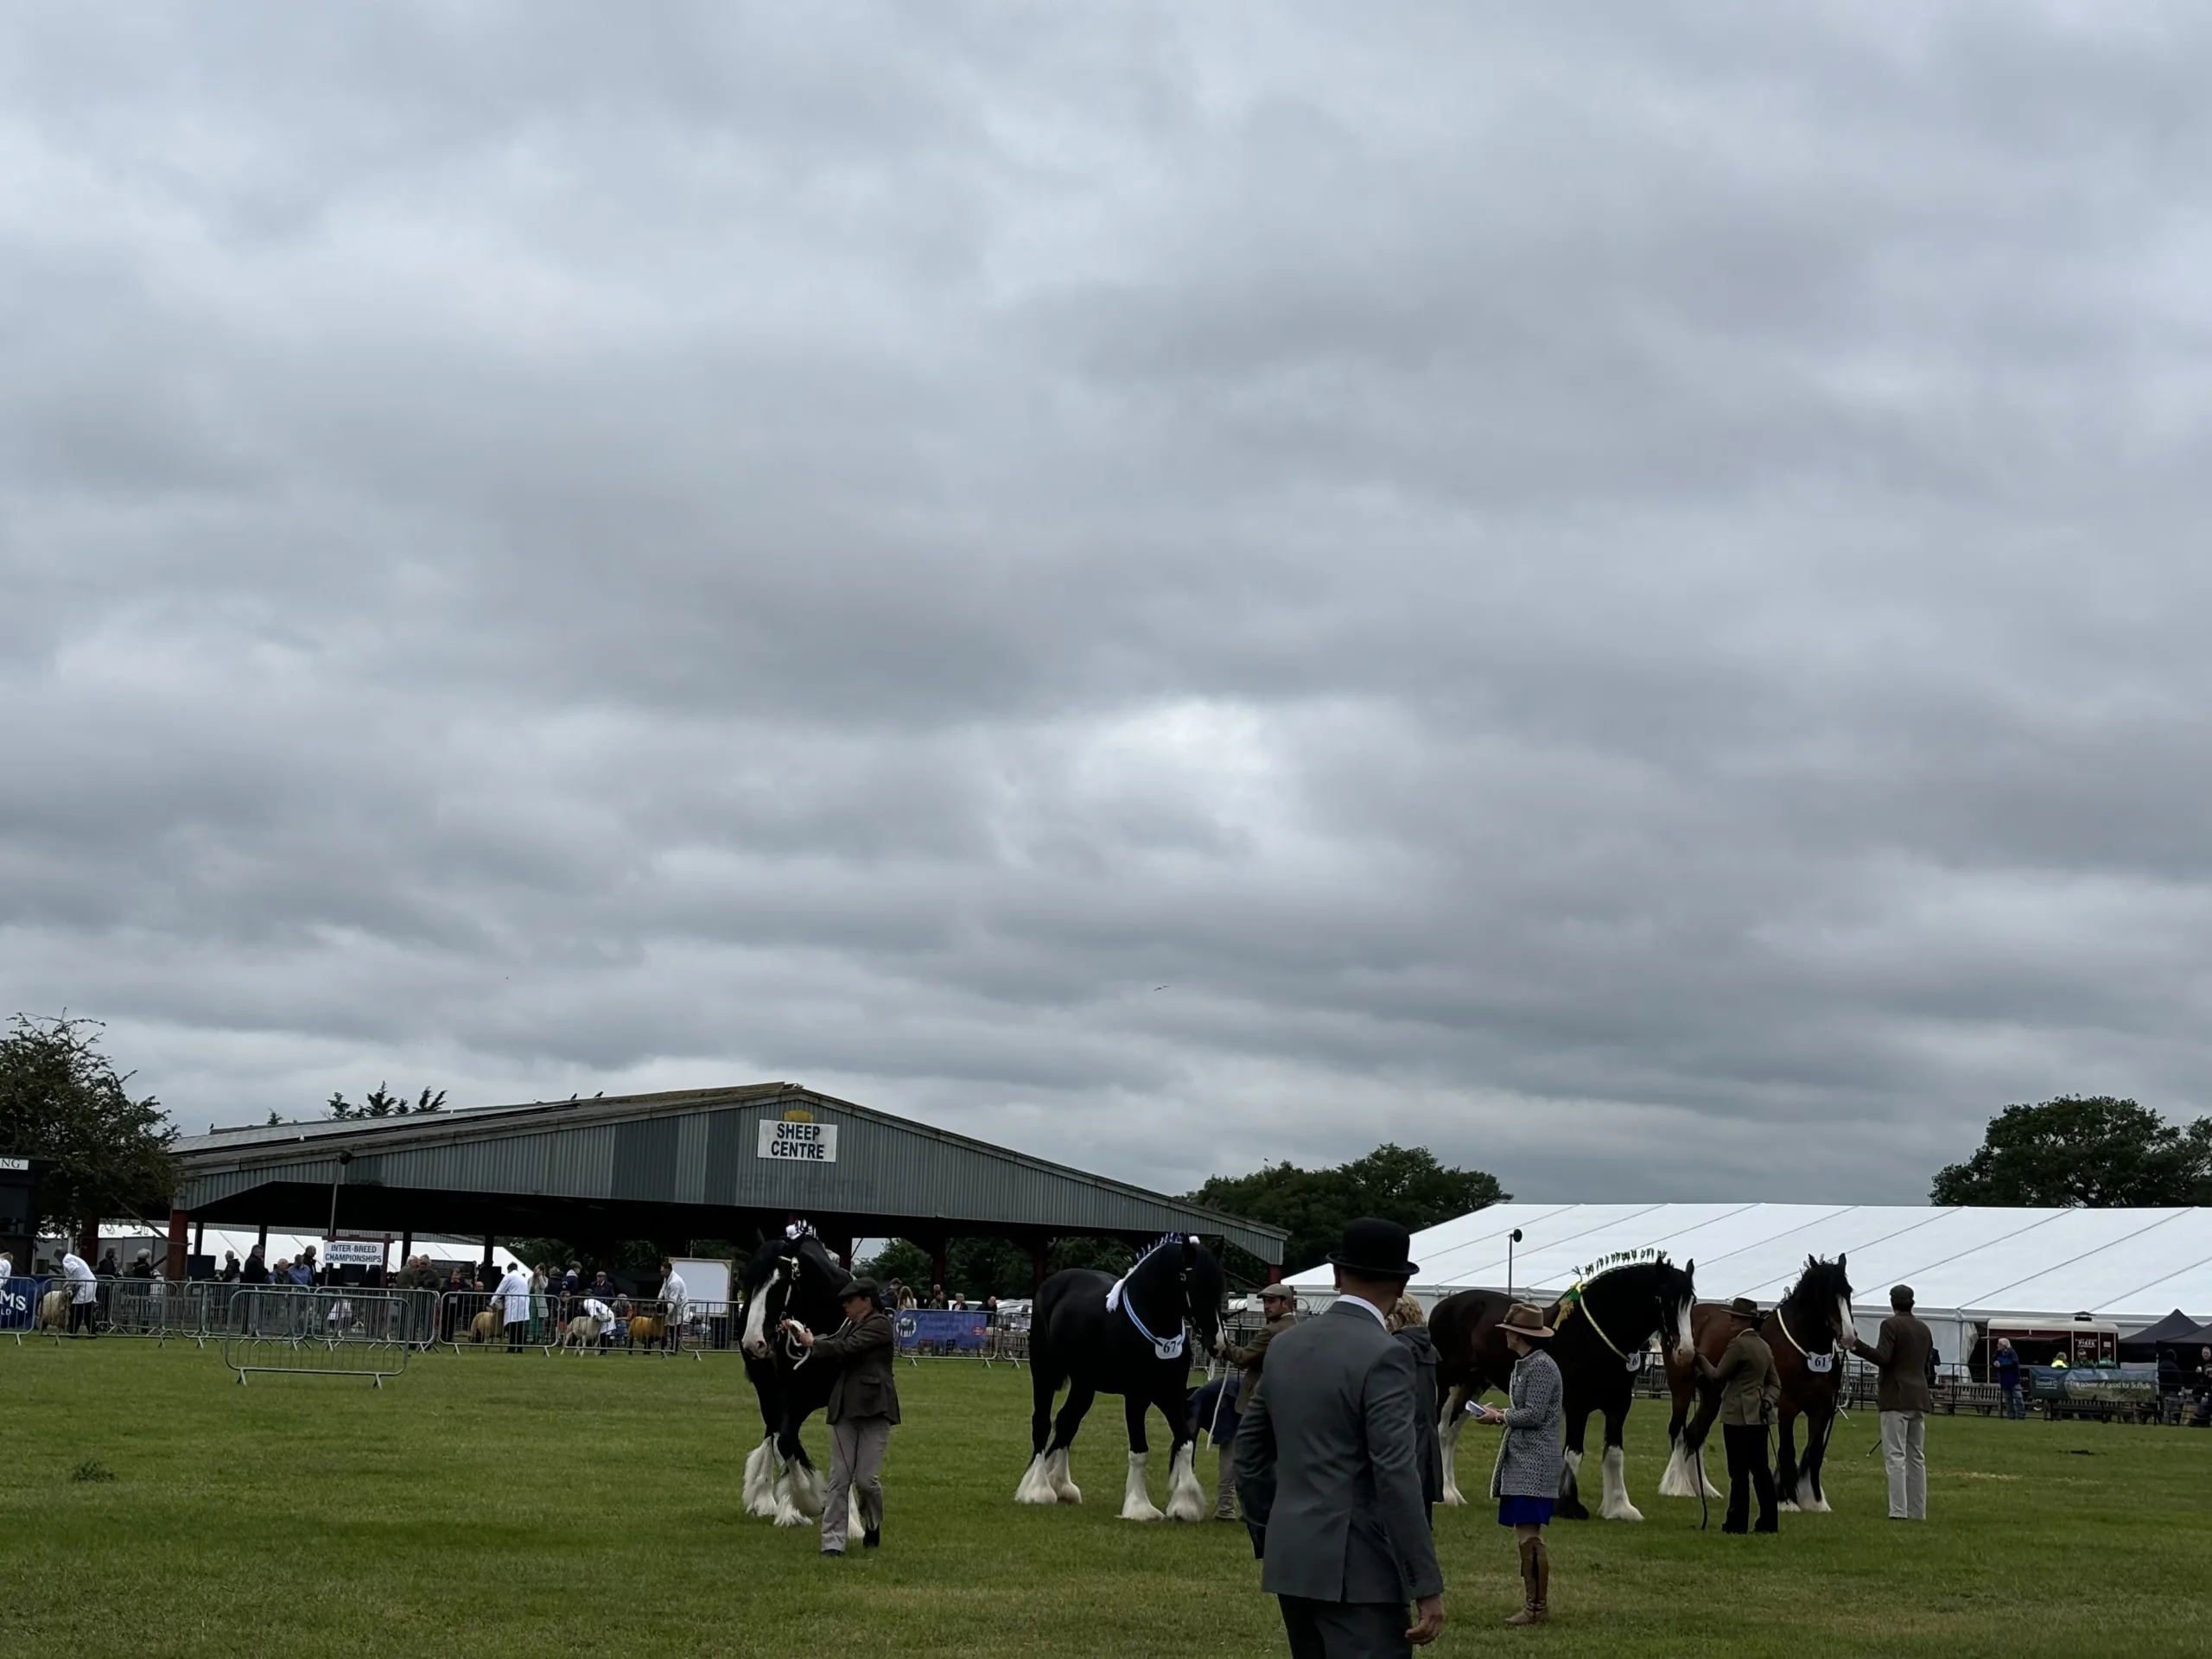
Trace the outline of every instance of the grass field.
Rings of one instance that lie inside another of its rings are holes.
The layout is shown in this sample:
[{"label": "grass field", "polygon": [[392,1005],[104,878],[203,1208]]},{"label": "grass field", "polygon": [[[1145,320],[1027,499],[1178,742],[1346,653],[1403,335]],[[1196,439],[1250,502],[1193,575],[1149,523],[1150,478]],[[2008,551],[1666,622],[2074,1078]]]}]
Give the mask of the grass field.
[{"label": "grass field", "polygon": [[[1027,1373],[954,1361],[899,1371],[906,1418],[889,1455],[885,1548],[824,1562],[810,1530],[779,1530],[739,1510],[740,1470],[759,1420],[732,1362],[465,1354],[427,1357],[381,1393],[352,1380],[258,1377],[241,1389],[212,1352],[115,1340],[0,1346],[8,1454],[0,1463],[0,1655],[1262,1655],[1282,1647],[1241,1526],[1135,1526],[1116,1519],[1124,1458],[1116,1402],[1094,1411],[1073,1459],[1087,1503],[1038,1512],[1009,1501],[1027,1456]],[[1555,1624],[1538,1631],[1500,1628],[1519,1591],[1506,1535],[1478,1511],[1439,1512],[1448,1619],[1439,1654],[1526,1646],[1560,1655],[1836,1652],[1956,1656],[2110,1648],[2134,1654],[2212,1651],[2212,1434],[2180,1430],[1940,1419],[1929,1427],[1930,1523],[1886,1522],[1871,1418],[1841,1428],[1828,1516],[1787,1516],[1778,1540],[1700,1534],[1696,1503],[1654,1497],[1664,1419],[1643,1404],[1631,1418],[1630,1482],[1649,1520],[1554,1528]],[[1165,1456],[1154,1450],[1154,1497],[1165,1497]],[[113,1478],[72,1478],[90,1459]]]}]

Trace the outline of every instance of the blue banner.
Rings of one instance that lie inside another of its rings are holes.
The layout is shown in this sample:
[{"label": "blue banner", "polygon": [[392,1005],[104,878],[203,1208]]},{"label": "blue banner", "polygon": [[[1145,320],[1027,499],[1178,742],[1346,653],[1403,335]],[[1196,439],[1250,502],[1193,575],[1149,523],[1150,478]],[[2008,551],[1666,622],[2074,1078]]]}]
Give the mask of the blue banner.
[{"label": "blue banner", "polygon": [[940,1351],[978,1351],[983,1347],[988,1317],[982,1310],[912,1310],[903,1311],[895,1317],[895,1328],[899,1347],[912,1350],[926,1342]]},{"label": "blue banner", "polygon": [[0,1282],[0,1331],[20,1331],[33,1328],[39,1302],[54,1281],[48,1276],[18,1276]]}]

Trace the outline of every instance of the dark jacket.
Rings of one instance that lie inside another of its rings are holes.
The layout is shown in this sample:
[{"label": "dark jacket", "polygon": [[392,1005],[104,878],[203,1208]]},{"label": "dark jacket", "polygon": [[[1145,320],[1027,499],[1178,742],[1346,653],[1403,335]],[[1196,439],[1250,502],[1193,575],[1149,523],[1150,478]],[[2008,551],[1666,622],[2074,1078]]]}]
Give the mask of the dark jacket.
[{"label": "dark jacket", "polygon": [[1408,1325],[1395,1332],[1395,1339],[1408,1348],[1414,1362],[1414,1405],[1416,1415],[1417,1456],[1424,1502],[1433,1506],[1441,1501],[1443,1486],[1439,1427],[1439,1407],[1437,1384],[1438,1354],[1430,1332],[1423,1325]]},{"label": "dark jacket", "polygon": [[877,1308],[856,1323],[848,1320],[833,1334],[815,1338],[809,1363],[835,1363],[840,1370],[830,1393],[825,1416],[830,1424],[852,1419],[881,1417],[896,1425],[901,1419],[893,1376],[894,1334],[889,1315]]},{"label": "dark jacket", "polygon": [[264,1259],[257,1255],[250,1255],[243,1265],[240,1273],[240,1282],[251,1285],[264,1285],[270,1283],[270,1272]]},{"label": "dark jacket", "polygon": [[1243,1376],[1243,1395],[1249,1399],[1262,1374],[1266,1351],[1275,1338],[1298,1323],[1294,1313],[1268,1321],[1256,1335],[1251,1344],[1243,1346],[1226,1345],[1222,1351],[1224,1359],[1240,1369]]},{"label": "dark jacket", "polygon": [[2021,1367],[2017,1351],[2003,1350],[1998,1352],[1994,1360],[1995,1378],[2001,1387],[2007,1389],[2018,1389],[2021,1384]]},{"label": "dark jacket", "polygon": [[1188,1399],[1188,1425],[1195,1431],[1205,1430],[1215,1442],[1225,1447],[1233,1443],[1240,1414],[1237,1397],[1239,1376],[1225,1376],[1205,1383],[1191,1393]]},{"label": "dark jacket", "polygon": [[1880,1411],[1932,1412],[1933,1400],[1928,1379],[1934,1356],[1933,1336],[1928,1326],[1910,1313],[1894,1313],[1882,1323],[1878,1345],[1855,1341],[1853,1352],[1878,1367],[1878,1408]]},{"label": "dark jacket", "polygon": [[1699,1354],[1696,1367],[1703,1376],[1719,1385],[1721,1391],[1719,1421],[1725,1426],[1758,1427],[1770,1421],[1770,1410],[1778,1401],[1782,1386],[1771,1349],[1754,1328],[1745,1327],[1729,1342],[1717,1363]]}]

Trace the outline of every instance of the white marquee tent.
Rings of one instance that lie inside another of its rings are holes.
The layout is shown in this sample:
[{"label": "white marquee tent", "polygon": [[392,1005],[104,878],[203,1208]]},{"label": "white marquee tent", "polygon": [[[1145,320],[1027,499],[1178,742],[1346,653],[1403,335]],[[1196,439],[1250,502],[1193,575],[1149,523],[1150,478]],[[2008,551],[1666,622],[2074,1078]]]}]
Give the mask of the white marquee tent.
[{"label": "white marquee tent", "polygon": [[[1554,1205],[1509,1202],[1417,1232],[1411,1254],[1421,1272],[1413,1288],[1426,1302],[1460,1287],[1509,1288],[1548,1300],[1570,1287],[1579,1267],[1618,1251],[1658,1246],[1678,1263],[1694,1260],[1700,1298],[1720,1300],[1744,1294],[1770,1305],[1791,1286],[1808,1255],[1846,1255],[1861,1327],[1870,1337],[1888,1310],[1889,1287],[1910,1283],[1947,1359],[1972,1347],[1965,1325],[1999,1319],[2067,1318],[2083,1313],[2132,1330],[2177,1309],[2212,1316],[2212,1208],[2027,1209],[1765,1204]],[[1332,1272],[1325,1266],[1291,1277],[1300,1294],[1328,1294]],[[1509,1237],[1518,1228],[1523,1237],[1511,1250],[1509,1287]]]}]

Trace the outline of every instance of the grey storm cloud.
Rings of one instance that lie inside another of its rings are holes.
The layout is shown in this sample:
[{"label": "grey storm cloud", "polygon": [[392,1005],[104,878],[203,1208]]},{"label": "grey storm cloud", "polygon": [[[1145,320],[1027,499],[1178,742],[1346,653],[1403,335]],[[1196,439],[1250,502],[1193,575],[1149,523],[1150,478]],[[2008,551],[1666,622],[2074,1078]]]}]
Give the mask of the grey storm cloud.
[{"label": "grey storm cloud", "polygon": [[1273,1157],[1339,1159],[1389,1136],[1494,1170],[1522,1197],[1910,1199],[2006,1101],[2104,1090],[2192,1111],[2212,1081],[2212,775],[2207,745],[2212,310],[2203,282],[2212,119],[2198,84],[2212,23],[2197,8],[1616,5],[1567,14],[1499,5],[1356,16],[1338,8],[696,7],[615,22],[582,6],[25,12],[0,35],[0,1004],[90,1014],[187,1127],[301,1113],[382,1078],[471,1102],[783,1077],[1168,1189]]}]

